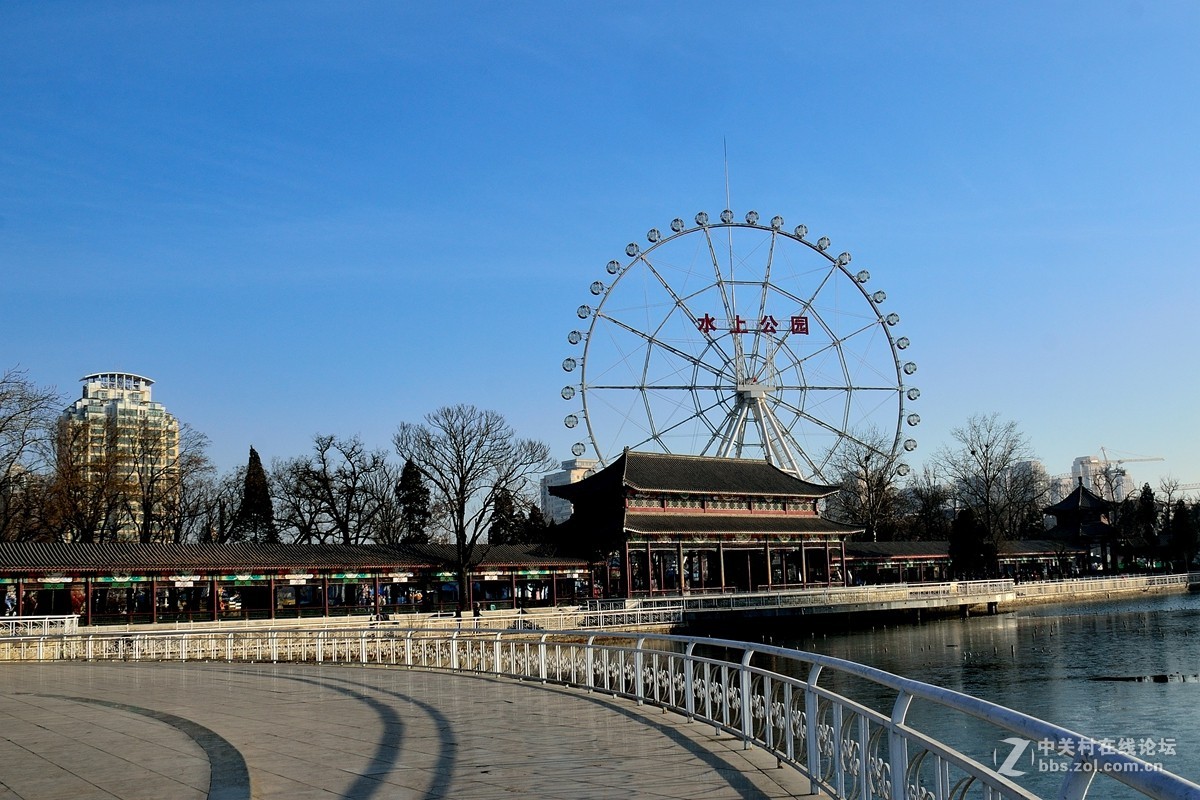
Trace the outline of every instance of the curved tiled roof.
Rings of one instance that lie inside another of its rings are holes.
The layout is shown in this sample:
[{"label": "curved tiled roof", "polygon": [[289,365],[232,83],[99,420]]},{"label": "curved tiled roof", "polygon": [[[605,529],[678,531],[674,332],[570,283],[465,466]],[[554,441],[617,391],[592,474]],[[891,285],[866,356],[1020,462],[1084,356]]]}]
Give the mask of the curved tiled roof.
[{"label": "curved tiled roof", "polygon": [[812,483],[801,479],[763,460],[651,453],[627,451],[605,469],[576,483],[550,487],[551,494],[569,499],[609,487],[618,476],[624,485],[642,491],[739,495],[822,497],[838,492],[838,487]]},{"label": "curved tiled roof", "polygon": [[1089,513],[1098,514],[1107,511],[1112,507],[1111,503],[1089,490],[1080,483],[1072,493],[1059,502],[1043,509],[1043,513],[1051,515],[1078,513]]},{"label": "curved tiled roof", "polygon": [[[195,544],[110,542],[98,544],[62,543],[0,543],[0,572],[10,573],[60,571],[91,572],[188,572],[353,571],[446,566],[454,562],[455,548],[451,545],[409,545],[261,544],[251,543]],[[568,559],[534,547],[480,545],[472,562],[498,566],[570,566],[584,563],[576,559]]]}]

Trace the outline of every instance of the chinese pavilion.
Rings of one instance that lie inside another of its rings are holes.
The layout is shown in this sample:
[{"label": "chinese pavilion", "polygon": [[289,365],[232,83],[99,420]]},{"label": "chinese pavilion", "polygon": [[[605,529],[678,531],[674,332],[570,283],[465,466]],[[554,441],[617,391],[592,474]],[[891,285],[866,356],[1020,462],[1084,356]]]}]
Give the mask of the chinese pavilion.
[{"label": "chinese pavilion", "polygon": [[1110,547],[1115,540],[1114,530],[1107,519],[1113,504],[1084,487],[1081,478],[1077,487],[1072,493],[1059,502],[1043,509],[1043,514],[1055,517],[1056,524],[1046,535],[1075,544],[1093,547],[1098,545],[1101,551],[1101,562],[1107,565],[1110,559]]},{"label": "chinese pavilion", "polygon": [[572,502],[573,515],[560,529],[565,541],[597,563],[619,562],[619,593],[629,597],[646,594],[736,590],[753,591],[818,584],[845,584],[845,539],[863,529],[826,520],[818,513],[818,501],[838,491],[838,487],[810,483],[761,460],[656,454],[628,450],[603,470],[575,483],[550,487],[549,492]]}]

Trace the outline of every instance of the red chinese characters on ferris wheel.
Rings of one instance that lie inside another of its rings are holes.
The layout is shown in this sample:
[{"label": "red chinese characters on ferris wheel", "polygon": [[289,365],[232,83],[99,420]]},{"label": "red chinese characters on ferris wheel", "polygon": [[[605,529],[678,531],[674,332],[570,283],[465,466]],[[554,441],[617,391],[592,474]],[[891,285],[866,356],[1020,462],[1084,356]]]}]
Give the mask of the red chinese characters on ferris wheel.
[{"label": "red chinese characters on ferris wheel", "polygon": [[[749,333],[748,321],[738,314],[729,322],[728,327],[720,325],[721,321],[706,313],[696,320],[697,329],[702,333],[707,334],[720,330],[727,330],[733,333]],[[779,332],[780,324],[773,315],[765,315],[758,322],[756,332],[772,334]],[[807,316],[790,316],[790,328],[790,334],[809,335],[809,322]]]}]

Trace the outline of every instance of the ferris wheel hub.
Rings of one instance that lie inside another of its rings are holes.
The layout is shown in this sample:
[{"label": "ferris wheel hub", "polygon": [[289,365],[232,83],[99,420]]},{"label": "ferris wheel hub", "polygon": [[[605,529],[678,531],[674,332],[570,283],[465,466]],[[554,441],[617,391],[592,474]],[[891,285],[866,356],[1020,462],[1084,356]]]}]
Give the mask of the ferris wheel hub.
[{"label": "ferris wheel hub", "polygon": [[748,400],[765,397],[769,394],[775,391],[775,387],[766,384],[752,383],[744,383],[738,385],[736,389],[739,399]]}]

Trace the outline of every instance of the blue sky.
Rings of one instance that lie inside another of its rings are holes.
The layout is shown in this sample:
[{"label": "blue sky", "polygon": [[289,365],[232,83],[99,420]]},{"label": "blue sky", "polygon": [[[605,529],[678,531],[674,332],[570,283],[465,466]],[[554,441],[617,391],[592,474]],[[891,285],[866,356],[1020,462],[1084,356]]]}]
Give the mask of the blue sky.
[{"label": "blue sky", "polygon": [[0,367],[19,366],[74,397],[81,375],[114,368],[154,377],[157,400],[212,439],[211,454],[223,469],[242,464],[252,443],[267,461],[306,453],[316,432],[352,435],[386,448],[396,426],[446,403],[468,402],[502,412],[521,434],[546,440],[563,459],[577,437],[562,427],[565,336],[605,263],[651,228],[725,207],[725,145],[732,208],[804,223],[870,268],[919,364],[920,456],[929,457],[971,414],[996,412],[1017,422],[1053,474],[1103,445],[1118,454],[1164,457],[1130,469],[1136,480],[1200,482],[1200,377],[1196,369],[1200,238],[1200,7],[1190,3],[556,3],[154,3],[10,2],[0,5],[0,272],[5,307]]}]

